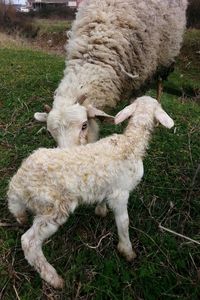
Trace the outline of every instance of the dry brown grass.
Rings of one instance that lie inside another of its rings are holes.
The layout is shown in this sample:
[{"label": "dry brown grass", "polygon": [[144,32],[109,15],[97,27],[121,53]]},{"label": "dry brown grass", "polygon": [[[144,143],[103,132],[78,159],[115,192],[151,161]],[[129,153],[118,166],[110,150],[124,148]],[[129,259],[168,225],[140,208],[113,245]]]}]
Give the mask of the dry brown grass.
[{"label": "dry brown grass", "polygon": [[15,47],[19,48],[23,47],[24,48],[30,47],[30,44],[28,42],[17,35],[13,36],[7,34],[2,32],[0,32],[0,47],[3,48],[15,48]]},{"label": "dry brown grass", "polygon": [[0,32],[0,48],[13,49],[24,49],[39,50],[43,52],[57,54],[55,55],[65,56],[64,43],[60,45],[52,46],[47,43],[47,41],[43,40],[40,38],[33,40],[35,41],[30,41],[17,35],[9,35],[3,32]]}]

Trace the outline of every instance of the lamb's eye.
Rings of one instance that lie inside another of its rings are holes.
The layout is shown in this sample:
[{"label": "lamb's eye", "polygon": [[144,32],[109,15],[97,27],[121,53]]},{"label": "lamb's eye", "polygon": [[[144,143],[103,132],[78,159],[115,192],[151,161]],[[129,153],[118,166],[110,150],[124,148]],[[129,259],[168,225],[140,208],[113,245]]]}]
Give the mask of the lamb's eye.
[{"label": "lamb's eye", "polygon": [[82,125],[82,130],[83,130],[87,129],[88,123],[86,122],[85,121]]}]

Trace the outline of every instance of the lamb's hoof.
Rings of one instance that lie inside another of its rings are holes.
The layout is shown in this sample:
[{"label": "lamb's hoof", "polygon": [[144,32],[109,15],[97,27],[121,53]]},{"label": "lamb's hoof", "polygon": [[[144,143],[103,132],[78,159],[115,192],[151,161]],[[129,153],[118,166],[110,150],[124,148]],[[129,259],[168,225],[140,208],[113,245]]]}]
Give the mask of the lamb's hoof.
[{"label": "lamb's hoof", "polygon": [[17,222],[21,225],[26,225],[28,223],[28,219],[27,214],[25,214],[17,216]]},{"label": "lamb's hoof", "polygon": [[58,276],[57,276],[55,277],[54,278],[51,282],[48,283],[54,288],[57,289],[63,289],[64,285],[64,281],[62,277]]},{"label": "lamb's hoof", "polygon": [[64,286],[64,281],[62,277],[58,275],[55,269],[50,265],[47,266],[43,265],[42,268],[43,273],[40,273],[41,278],[47,282],[50,285],[54,288],[57,289],[62,289]]},{"label": "lamb's hoof", "polygon": [[98,217],[99,216],[103,218],[106,217],[106,216],[108,212],[108,210],[106,204],[102,206],[101,205],[97,205],[95,209],[95,213]]},{"label": "lamb's hoof", "polygon": [[118,251],[122,254],[120,255],[123,255],[128,262],[132,262],[137,256],[135,252],[135,250],[134,252],[131,246],[129,249],[126,249],[120,242],[117,247]]},{"label": "lamb's hoof", "polygon": [[137,256],[138,255],[134,252],[136,251],[132,251],[132,253],[126,254],[125,257],[128,262],[132,262]]}]

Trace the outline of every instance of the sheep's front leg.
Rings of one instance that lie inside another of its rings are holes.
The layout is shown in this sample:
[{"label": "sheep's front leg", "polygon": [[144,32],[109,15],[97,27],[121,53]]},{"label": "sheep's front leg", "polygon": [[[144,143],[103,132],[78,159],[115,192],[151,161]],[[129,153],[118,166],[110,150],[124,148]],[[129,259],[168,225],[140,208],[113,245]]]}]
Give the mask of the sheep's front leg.
[{"label": "sheep's front leg", "polygon": [[156,99],[159,101],[157,102],[161,102],[161,98],[163,90],[162,78],[159,76],[157,86],[157,94]]},{"label": "sheep's front leg", "polygon": [[48,238],[55,233],[60,225],[66,221],[66,219],[58,222],[53,218],[42,216],[35,218],[32,227],[28,231],[24,233],[21,239],[22,247],[24,251],[25,257],[28,261],[39,273],[42,278],[55,288],[62,288],[64,284],[63,279],[59,276],[54,268],[49,264],[44,255],[42,251],[42,244],[44,240]]},{"label": "sheep's front leg", "polygon": [[127,209],[127,205],[129,196],[129,192],[123,192],[119,191],[121,192],[115,192],[113,196],[108,200],[108,203],[111,209],[113,210],[117,227],[119,239],[119,242],[117,247],[119,252],[128,260],[126,261],[131,261],[136,257],[136,253],[133,251],[129,236],[129,218]]}]

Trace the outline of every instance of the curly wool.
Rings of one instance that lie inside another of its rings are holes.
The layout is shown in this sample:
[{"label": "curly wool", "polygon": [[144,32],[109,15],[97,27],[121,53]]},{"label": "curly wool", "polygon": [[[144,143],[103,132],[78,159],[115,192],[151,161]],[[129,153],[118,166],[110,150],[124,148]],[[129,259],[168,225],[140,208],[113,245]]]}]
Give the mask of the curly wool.
[{"label": "curly wool", "polygon": [[[86,93],[88,98],[84,104],[92,104],[99,108],[114,107],[116,103],[124,98],[129,97],[132,92],[139,89],[144,83],[154,76],[157,70],[170,67],[178,53],[180,49],[186,22],[185,14],[187,6],[187,0],[128,0],[124,1],[118,0],[85,0],[81,4],[71,31],[67,47],[67,55],[65,75],[58,88],[55,95],[54,107],[73,104],[79,95]],[[133,79],[126,75],[129,73],[139,76]]]}]

